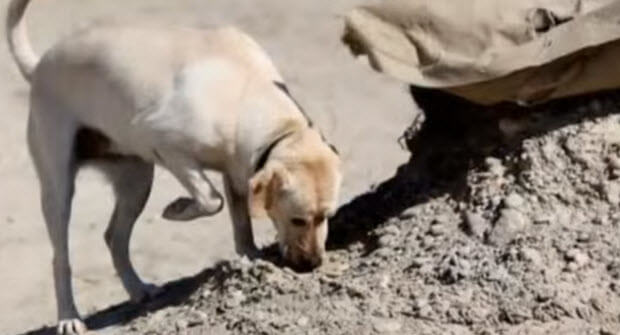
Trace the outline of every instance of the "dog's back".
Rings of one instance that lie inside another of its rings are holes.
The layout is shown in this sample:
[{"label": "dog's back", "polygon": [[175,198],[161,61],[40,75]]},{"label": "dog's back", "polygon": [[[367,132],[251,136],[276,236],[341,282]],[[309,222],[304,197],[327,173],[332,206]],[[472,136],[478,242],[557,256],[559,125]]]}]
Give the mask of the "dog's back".
[{"label": "dog's back", "polygon": [[45,53],[35,71],[35,76],[53,81],[37,83],[60,89],[83,82],[85,76],[94,75],[100,80],[106,80],[111,85],[117,85],[119,89],[131,91],[161,89],[158,85],[169,84],[185,67],[204,60],[216,60],[229,63],[238,71],[243,71],[258,77],[271,78],[275,81],[281,81],[281,76],[262,49],[249,37],[235,28],[225,28],[209,30],[147,26],[119,26],[97,25],[90,28],[82,30],[62,40]]},{"label": "dog's back", "polygon": [[[233,27],[208,30],[131,25],[117,26],[99,24],[92,27],[76,32],[55,45],[43,55],[33,74],[33,92],[37,95],[53,96],[80,124],[103,131],[115,143],[123,143],[120,153],[138,154],[142,157],[150,158],[152,148],[141,144],[156,142],[161,134],[152,132],[158,126],[146,125],[142,122],[161,122],[166,119],[166,127],[175,125],[169,119],[179,120],[195,118],[198,114],[189,109],[187,118],[181,115],[186,108],[167,108],[181,100],[183,104],[193,101],[202,108],[232,111],[227,102],[237,100],[249,81],[259,77],[267,82],[281,81],[281,76],[264,51],[248,36]],[[191,100],[184,96],[191,93],[190,86],[201,88]],[[193,136],[189,127],[179,125],[184,131],[183,136]],[[215,127],[221,123],[214,120],[208,124]],[[174,111],[175,115],[168,115],[166,111]],[[206,133],[218,133],[202,129]],[[160,129],[169,133],[169,129]]]}]

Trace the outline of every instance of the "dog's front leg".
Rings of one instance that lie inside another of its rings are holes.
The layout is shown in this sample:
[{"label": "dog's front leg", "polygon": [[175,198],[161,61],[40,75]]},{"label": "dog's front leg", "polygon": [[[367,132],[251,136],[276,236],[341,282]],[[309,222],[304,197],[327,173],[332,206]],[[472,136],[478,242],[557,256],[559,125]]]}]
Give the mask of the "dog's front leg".
[{"label": "dog's front leg", "polygon": [[202,168],[196,163],[180,157],[169,157],[166,161],[169,170],[187,190],[190,194],[191,198],[180,197],[166,207],[162,216],[166,219],[176,221],[187,221],[206,216],[211,216],[220,212],[223,207],[223,198],[206,175]]},{"label": "dog's front leg", "polygon": [[229,178],[225,176],[224,181],[225,192],[228,203],[231,218],[233,225],[233,230],[236,252],[240,255],[244,255],[253,258],[258,256],[259,252],[255,244],[254,239],[250,216],[247,205],[247,197],[235,191]]}]

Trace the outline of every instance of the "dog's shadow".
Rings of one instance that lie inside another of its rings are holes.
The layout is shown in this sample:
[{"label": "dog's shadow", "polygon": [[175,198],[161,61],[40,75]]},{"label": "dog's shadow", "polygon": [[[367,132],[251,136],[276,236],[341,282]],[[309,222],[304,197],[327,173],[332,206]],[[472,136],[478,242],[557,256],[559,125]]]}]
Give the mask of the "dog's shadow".
[{"label": "dog's shadow", "polygon": [[[424,110],[425,122],[415,122],[403,135],[404,142],[411,153],[410,160],[398,168],[394,176],[343,206],[330,222],[328,246],[330,250],[345,248],[353,243],[363,243],[367,250],[372,250],[376,245],[375,237],[369,234],[372,230],[411,207],[448,194],[455,199],[464,199],[468,193],[466,180],[468,171],[483,164],[485,158],[491,156],[500,157],[519,149],[521,141],[529,137],[547,132],[568,125],[614,113],[620,113],[620,92],[606,92],[595,95],[561,100],[528,108],[505,104],[491,107],[482,107],[445,93],[411,87],[411,93],[419,107]],[[95,330],[126,323],[142,315],[182,303],[208,280],[222,273],[218,264],[194,276],[173,281],[165,285],[163,294],[154,300],[144,304],[123,303],[95,313],[85,320],[89,329]],[[28,332],[22,335],[55,335],[55,328],[46,327]],[[269,247],[267,253],[269,260],[276,262],[273,247]],[[509,129],[499,127],[502,122],[514,126]]]},{"label": "dog's shadow", "polygon": [[620,114],[620,91],[610,91],[558,100],[526,107],[504,102],[494,106],[481,106],[458,97],[441,91],[410,87],[410,92],[416,103],[424,113],[425,121],[416,122],[405,132],[402,139],[411,153],[410,160],[398,168],[395,175],[369,192],[358,197],[340,208],[330,224],[329,249],[343,248],[355,242],[362,242],[368,252],[377,247],[376,236],[368,233],[409,208],[448,194],[454,201],[467,200],[468,193],[467,176],[470,170],[482,167],[488,157],[502,158],[509,154],[516,155],[521,149],[521,143],[528,138],[544,134],[559,128],[612,114]]},{"label": "dog's shadow", "polygon": [[[85,322],[89,330],[99,330],[107,327],[126,323],[138,317],[167,307],[181,304],[204,283],[217,272],[218,267],[217,265],[212,268],[207,269],[193,276],[180,279],[167,283],[163,288],[163,293],[159,296],[151,301],[141,304],[136,304],[128,302],[109,307],[86,318]],[[42,328],[24,333],[21,335],[56,335],[56,329],[51,327],[42,327]]]}]

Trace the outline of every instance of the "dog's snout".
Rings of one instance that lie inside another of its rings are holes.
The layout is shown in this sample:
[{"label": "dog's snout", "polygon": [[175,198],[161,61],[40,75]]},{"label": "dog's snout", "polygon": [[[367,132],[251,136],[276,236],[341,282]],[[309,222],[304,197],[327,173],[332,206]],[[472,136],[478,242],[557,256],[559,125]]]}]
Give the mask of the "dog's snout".
[{"label": "dog's snout", "polygon": [[320,255],[299,255],[296,259],[290,260],[292,266],[294,270],[301,272],[309,272],[313,270],[321,265],[323,260]]},{"label": "dog's snout", "polygon": [[321,257],[317,255],[313,255],[313,256],[307,258],[303,260],[303,261],[308,268],[313,269],[319,267],[322,263],[322,257]]}]

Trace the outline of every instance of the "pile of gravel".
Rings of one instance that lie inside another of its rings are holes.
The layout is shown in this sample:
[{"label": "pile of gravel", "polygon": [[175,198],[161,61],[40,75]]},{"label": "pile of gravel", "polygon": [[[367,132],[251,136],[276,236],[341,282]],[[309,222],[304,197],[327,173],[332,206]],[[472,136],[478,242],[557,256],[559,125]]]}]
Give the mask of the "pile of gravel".
[{"label": "pile of gravel", "polygon": [[[208,271],[188,298],[138,317],[117,330],[119,334],[535,334],[620,334],[620,119],[617,93],[593,98],[584,98],[542,107],[534,113],[510,113],[472,119],[468,109],[460,105],[424,106],[424,94],[419,100],[426,111],[426,121],[408,130],[405,141],[412,153],[411,161],[400,168],[394,177],[343,207],[331,225],[328,261],[318,272],[299,274],[265,260],[250,261],[246,259],[225,262]],[[439,109],[451,111],[439,117]],[[452,111],[466,118],[453,118]]]}]

